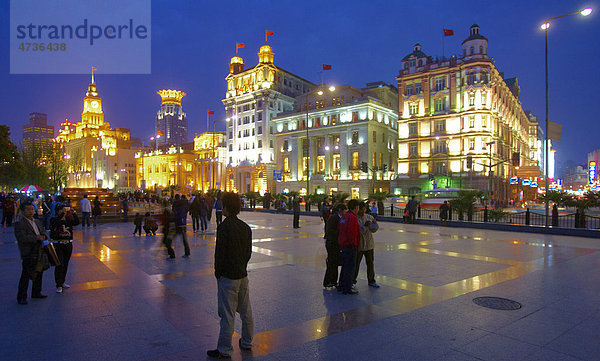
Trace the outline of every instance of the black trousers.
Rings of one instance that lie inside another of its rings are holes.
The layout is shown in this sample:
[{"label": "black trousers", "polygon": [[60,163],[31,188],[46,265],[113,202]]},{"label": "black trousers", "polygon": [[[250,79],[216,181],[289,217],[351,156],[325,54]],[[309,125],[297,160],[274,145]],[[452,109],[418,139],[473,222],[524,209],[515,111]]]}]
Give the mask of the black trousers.
[{"label": "black trousers", "polygon": [[53,243],[58,257],[62,265],[55,267],[55,273],[54,271],[56,287],[61,287],[65,282],[66,276],[68,269],[68,265],[72,254],[73,246],[71,242],[67,243]]},{"label": "black trousers", "polygon": [[[29,281],[34,273],[37,262],[37,258],[23,258],[22,261],[22,271],[18,286],[17,300],[27,300],[27,292],[29,284]],[[35,275],[32,284],[32,296],[37,296],[41,294],[42,283],[42,279],[43,271]]]},{"label": "black trousers", "polygon": [[216,221],[218,227],[219,223],[220,225],[222,221],[222,211],[215,211]]},{"label": "black trousers", "polygon": [[3,216],[2,222],[0,223],[4,224],[6,221],[6,226],[8,227],[12,226],[13,214],[4,213]]},{"label": "black trousers", "polygon": [[342,256],[343,260],[339,283],[339,288],[340,286],[342,292],[346,293],[352,290],[353,280],[354,271],[356,266],[357,252],[357,248],[343,248],[342,251]]},{"label": "black trousers", "polygon": [[369,250],[365,251],[359,251],[357,255],[357,261],[355,270],[354,274],[353,283],[357,284],[357,279],[359,271],[360,264],[364,255],[367,267],[367,278],[369,284],[375,283],[374,260],[374,250]]},{"label": "black trousers", "polygon": [[135,235],[137,232],[141,237],[141,234],[142,226],[140,225],[135,225],[135,228],[133,234]]},{"label": "black trousers", "polygon": [[337,284],[338,278],[338,268],[341,262],[341,253],[338,243],[333,243],[327,242],[326,245],[327,254],[326,263],[326,270],[323,282],[323,286],[326,287]]},{"label": "black trousers", "polygon": [[186,229],[184,225],[176,227],[175,235],[165,233],[163,241],[167,249],[167,251],[170,257],[173,258],[175,257],[175,253],[172,247],[173,238],[178,234],[181,234],[184,246],[184,254],[189,257],[190,253],[190,248],[186,238]]},{"label": "black trousers", "polygon": [[294,212],[293,215],[293,228],[299,228],[299,212]]}]

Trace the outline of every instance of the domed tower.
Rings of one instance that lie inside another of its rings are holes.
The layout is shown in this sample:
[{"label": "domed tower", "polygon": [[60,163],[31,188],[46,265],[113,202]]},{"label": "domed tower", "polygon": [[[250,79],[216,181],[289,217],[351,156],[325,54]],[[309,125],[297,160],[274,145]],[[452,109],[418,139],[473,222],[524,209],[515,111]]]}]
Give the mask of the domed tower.
[{"label": "domed tower", "polygon": [[266,64],[273,63],[274,61],[274,54],[271,47],[270,46],[265,44],[265,45],[261,46],[260,50],[258,54],[259,58],[259,63],[262,64]]},{"label": "domed tower", "polygon": [[413,52],[405,56],[402,60],[402,65],[403,69],[413,71],[418,67],[421,67],[428,63],[429,58],[422,50],[421,44],[418,43],[413,46]]},{"label": "domed tower", "polygon": [[104,123],[104,115],[102,109],[102,99],[99,94],[95,82],[93,71],[92,72],[92,78],[87,90],[83,105],[83,111],[81,116],[82,124],[88,124],[98,126],[102,126]]},{"label": "domed tower", "polygon": [[236,55],[237,56],[232,57],[230,61],[230,74],[236,74],[241,73],[244,69],[244,62],[242,58]]},{"label": "domed tower", "polygon": [[470,28],[470,33],[469,37],[462,42],[463,53],[463,57],[471,56],[476,55],[483,55],[487,54],[488,39],[480,34],[480,28],[477,24],[473,24]]}]

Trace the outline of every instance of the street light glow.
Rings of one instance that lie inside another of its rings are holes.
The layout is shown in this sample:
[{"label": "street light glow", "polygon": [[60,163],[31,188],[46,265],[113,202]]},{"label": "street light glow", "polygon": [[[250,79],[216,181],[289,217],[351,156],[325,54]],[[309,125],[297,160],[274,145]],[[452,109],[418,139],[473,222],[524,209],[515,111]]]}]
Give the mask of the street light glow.
[{"label": "street light glow", "polygon": [[541,25],[541,29],[544,30],[548,29],[550,27],[550,23],[548,22],[546,23],[545,23]]},{"label": "street light glow", "polygon": [[319,95],[322,95],[323,93],[324,92],[320,90],[316,93]]},{"label": "street light glow", "polygon": [[592,9],[590,8],[585,8],[587,9],[583,9],[580,13],[581,15],[586,16],[590,15],[592,13]]},{"label": "street light glow", "polygon": [[[333,92],[334,90],[335,92],[335,86],[331,86],[330,85],[329,90]],[[591,8],[590,11],[591,13]]]}]

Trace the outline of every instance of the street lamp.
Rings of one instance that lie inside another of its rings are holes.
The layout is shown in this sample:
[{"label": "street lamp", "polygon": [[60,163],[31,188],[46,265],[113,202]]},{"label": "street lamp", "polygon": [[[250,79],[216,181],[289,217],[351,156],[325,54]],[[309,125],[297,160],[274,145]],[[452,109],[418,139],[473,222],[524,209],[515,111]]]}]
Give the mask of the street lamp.
[{"label": "street lamp", "polygon": [[550,18],[544,21],[541,27],[545,34],[545,141],[544,145],[545,189],[546,194],[545,201],[545,224],[547,228],[549,225],[549,201],[548,197],[549,189],[549,180],[548,178],[549,172],[548,151],[549,153],[548,144],[549,106],[548,64],[548,29],[550,26],[550,21],[569,16],[579,14],[586,17],[592,13],[592,8],[586,8],[575,12]]},{"label": "street lamp", "polygon": [[[306,194],[307,198],[310,193],[310,149],[309,126],[309,99],[310,91],[306,95],[306,101],[305,105],[306,111],[306,121],[305,125],[306,131],[306,160],[307,158],[306,165],[306,179],[307,185]],[[331,86],[327,88],[331,92],[335,92],[335,86]],[[324,94],[323,90],[319,89],[316,93],[320,96]]]}]

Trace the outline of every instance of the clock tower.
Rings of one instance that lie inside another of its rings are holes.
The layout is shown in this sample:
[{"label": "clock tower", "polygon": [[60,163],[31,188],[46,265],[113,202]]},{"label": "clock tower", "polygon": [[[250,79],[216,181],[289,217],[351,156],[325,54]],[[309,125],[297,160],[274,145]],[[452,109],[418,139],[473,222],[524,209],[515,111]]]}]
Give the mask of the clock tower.
[{"label": "clock tower", "polygon": [[104,115],[102,109],[102,100],[97,91],[97,88],[94,79],[94,75],[92,70],[92,75],[91,82],[88,87],[85,98],[83,103],[82,122],[84,124],[99,126],[104,126]]}]

